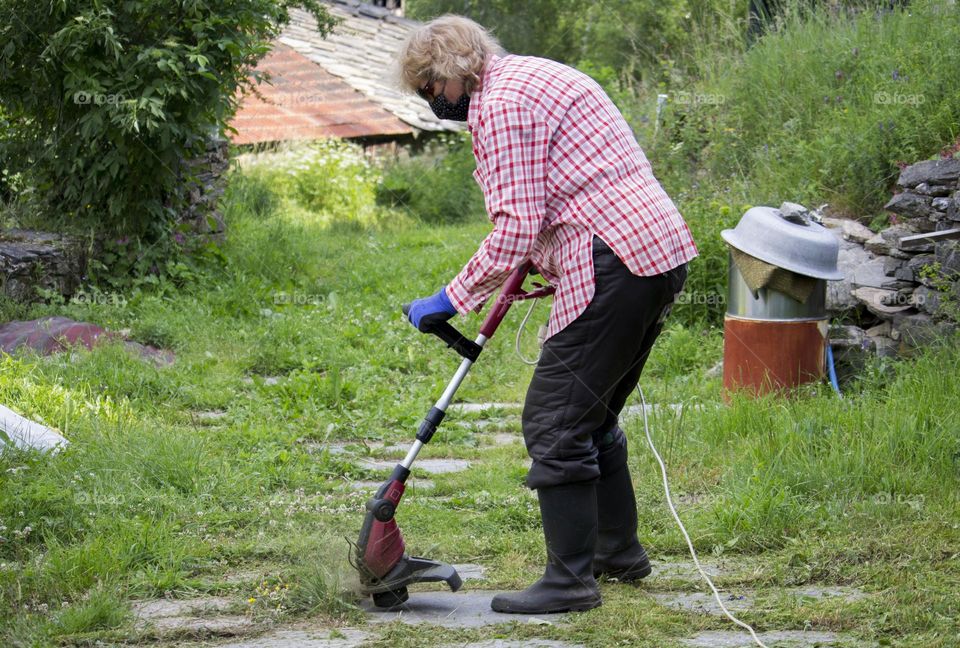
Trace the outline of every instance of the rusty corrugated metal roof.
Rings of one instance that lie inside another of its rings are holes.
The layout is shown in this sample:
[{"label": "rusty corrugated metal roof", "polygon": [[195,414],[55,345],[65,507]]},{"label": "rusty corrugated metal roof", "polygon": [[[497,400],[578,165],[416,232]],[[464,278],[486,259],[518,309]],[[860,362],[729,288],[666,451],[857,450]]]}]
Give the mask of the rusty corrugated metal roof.
[{"label": "rusty corrugated metal roof", "polygon": [[244,97],[240,108],[230,124],[238,131],[230,138],[237,144],[319,139],[327,137],[351,138],[381,136],[394,136],[411,134],[413,129],[394,115],[315,63],[280,42],[257,66],[257,70],[270,74],[270,82],[259,84],[256,94],[249,94]]}]

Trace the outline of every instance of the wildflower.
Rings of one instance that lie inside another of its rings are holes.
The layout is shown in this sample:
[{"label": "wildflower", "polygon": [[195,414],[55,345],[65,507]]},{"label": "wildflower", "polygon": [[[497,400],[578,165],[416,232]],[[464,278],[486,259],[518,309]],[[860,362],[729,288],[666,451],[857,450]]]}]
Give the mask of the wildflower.
[{"label": "wildflower", "polygon": [[892,73],[892,79],[895,80],[899,80],[900,78],[900,74],[898,69],[894,69]]},{"label": "wildflower", "polygon": [[835,79],[838,81],[842,81],[845,77],[845,76],[842,70],[839,70],[835,71]]},{"label": "wildflower", "polygon": [[252,605],[253,604],[256,602],[256,598],[252,597],[250,597],[247,602]]}]

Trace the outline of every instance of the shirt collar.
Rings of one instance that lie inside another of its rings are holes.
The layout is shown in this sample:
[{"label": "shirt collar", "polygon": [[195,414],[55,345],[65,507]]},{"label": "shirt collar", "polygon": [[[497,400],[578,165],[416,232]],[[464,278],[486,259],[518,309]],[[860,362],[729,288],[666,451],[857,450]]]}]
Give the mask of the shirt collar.
[{"label": "shirt collar", "polygon": [[472,94],[468,111],[467,126],[471,133],[475,130],[478,120],[483,98],[487,91],[492,74],[493,69],[501,57],[493,54],[486,63],[484,67],[480,92]]}]

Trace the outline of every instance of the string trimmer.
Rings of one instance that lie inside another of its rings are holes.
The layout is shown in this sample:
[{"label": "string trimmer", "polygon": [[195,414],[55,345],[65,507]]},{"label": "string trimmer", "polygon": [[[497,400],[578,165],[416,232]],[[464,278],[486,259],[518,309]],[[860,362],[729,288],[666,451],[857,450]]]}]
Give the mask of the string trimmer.
[{"label": "string trimmer", "polygon": [[[464,359],[439,398],[420,424],[415,440],[405,457],[366,505],[367,512],[351,557],[351,563],[360,573],[362,593],[371,595],[376,607],[393,607],[408,600],[408,585],[420,582],[446,582],[452,591],[457,591],[463,582],[452,565],[424,558],[406,555],[404,541],[395,517],[411,468],[421,449],[430,441],[443,419],[450,402],[486,343],[493,335],[512,304],[518,301],[542,297],[553,293],[553,287],[535,284],[536,290],[524,291],[522,285],[532,266],[527,262],[511,273],[481,327],[476,340],[470,341],[447,321],[425,326],[421,322],[421,332],[435,334]],[[408,312],[409,304],[403,307],[404,315]]]}]

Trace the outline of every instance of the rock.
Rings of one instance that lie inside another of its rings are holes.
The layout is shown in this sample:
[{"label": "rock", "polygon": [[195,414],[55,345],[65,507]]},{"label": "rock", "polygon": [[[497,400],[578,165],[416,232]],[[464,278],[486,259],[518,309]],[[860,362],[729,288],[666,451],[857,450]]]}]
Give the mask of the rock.
[{"label": "rock", "polygon": [[934,249],[935,251],[934,260],[940,264],[940,273],[949,278],[954,278],[960,274],[960,249],[958,249],[957,241],[940,241],[936,243]]},{"label": "rock", "polygon": [[[834,646],[851,646],[841,635],[832,632],[791,630],[793,631],[778,631],[760,632],[756,634],[764,645],[780,648],[826,648]],[[682,641],[688,646],[696,648],[752,648],[757,645],[747,631],[727,630],[719,631],[702,631],[692,637]]]},{"label": "rock", "polygon": [[704,377],[707,379],[721,378],[723,374],[723,361],[721,360],[708,370],[704,373]]},{"label": "rock", "polygon": [[486,570],[482,565],[474,564],[453,564],[453,566],[464,581],[469,580],[486,580]]},{"label": "rock", "polygon": [[445,644],[440,648],[583,648],[582,644],[572,644],[560,641],[541,639],[506,640],[502,639],[492,639],[483,641],[466,643],[460,642],[453,644]]},{"label": "rock", "polygon": [[493,447],[516,444],[523,440],[521,435],[505,432],[497,433],[492,437]]},{"label": "rock", "polygon": [[960,191],[952,193],[950,203],[947,208],[946,213],[947,218],[953,221],[960,221]]},{"label": "rock", "polygon": [[953,202],[950,198],[944,197],[937,197],[932,200],[931,204],[932,208],[940,212],[946,212],[951,206]]},{"label": "rock", "polygon": [[831,312],[840,312],[856,307],[858,303],[857,299],[852,295],[852,277],[859,266],[873,259],[873,255],[868,252],[862,247],[851,241],[841,240],[837,263],[838,269],[845,277],[841,280],[827,282],[826,309]]},{"label": "rock", "polygon": [[852,279],[852,284],[856,287],[865,287],[880,288],[892,290],[896,290],[900,288],[908,287],[908,282],[889,277],[886,273],[885,261],[881,258],[876,258],[862,264],[855,269]]},{"label": "rock", "polygon": [[876,354],[881,357],[893,358],[898,355],[898,344],[895,340],[887,336],[880,335],[876,336],[870,336],[869,339],[873,346],[873,349]]},{"label": "rock", "polygon": [[77,289],[86,270],[87,254],[82,241],[65,235],[22,229],[0,230],[0,293],[18,302],[34,302],[40,298],[38,289],[48,290],[65,297],[71,296]]},{"label": "rock", "polygon": [[896,313],[893,318],[893,327],[900,335],[900,339],[906,344],[913,347],[919,347],[941,341],[956,331],[957,325],[951,322],[937,322],[929,315],[925,313]]},{"label": "rock", "polygon": [[252,639],[224,644],[218,644],[218,648],[355,648],[364,644],[367,638],[367,633],[353,628],[339,628],[333,629],[325,628],[320,630],[276,630]]},{"label": "rock", "polygon": [[950,191],[948,187],[937,185],[931,186],[926,183],[921,183],[912,190],[919,194],[934,197],[940,197],[949,195]]},{"label": "rock", "polygon": [[249,617],[227,613],[237,605],[229,599],[222,597],[207,597],[190,599],[158,599],[135,602],[133,608],[136,626],[142,629],[150,629],[165,635],[199,634],[234,635],[249,631],[254,625]]},{"label": "rock", "polygon": [[860,287],[853,291],[853,295],[859,302],[864,304],[869,311],[882,319],[886,318],[895,313],[899,313],[907,310],[911,308],[910,303],[898,304],[899,296],[897,291],[870,287]]},{"label": "rock", "polygon": [[855,220],[847,219],[841,220],[841,229],[842,237],[846,240],[862,244],[873,237],[875,233],[867,227]]},{"label": "rock", "polygon": [[861,327],[850,325],[841,325],[837,326],[831,326],[828,333],[828,341],[831,346],[838,347],[843,347],[862,348],[866,339],[866,333]]},{"label": "rock", "polygon": [[885,210],[890,211],[906,218],[926,218],[935,215],[931,197],[919,195],[911,192],[905,192],[895,195],[884,207]]},{"label": "rock", "polygon": [[914,291],[911,298],[911,304],[920,311],[932,315],[936,315],[939,311],[942,299],[942,292],[932,289],[926,286],[919,286]]},{"label": "rock", "polygon": [[893,276],[897,279],[902,281],[917,282],[916,275],[912,269],[908,267],[904,266],[896,270]]},{"label": "rock", "polygon": [[809,215],[810,213],[808,209],[802,205],[790,202],[784,202],[780,205],[779,210],[783,217],[794,222],[807,222],[810,220]]},{"label": "rock", "polygon": [[894,257],[908,259],[915,254],[925,252],[933,252],[933,243],[912,246],[909,251],[904,251],[899,248],[900,240],[904,237],[913,235],[919,232],[912,222],[911,224],[896,225],[885,229],[880,232],[880,237],[886,245],[889,250],[889,255]]},{"label": "rock", "polygon": [[518,410],[522,409],[522,404],[518,403],[457,403],[449,405],[448,412],[465,413],[470,413],[485,412],[489,410]]},{"label": "rock", "polygon": [[[381,623],[397,621],[414,625],[421,624],[438,625],[450,628],[473,628],[497,624],[504,624],[513,622],[532,623],[542,618],[538,615],[519,615],[498,613],[491,610],[490,601],[497,591],[466,591],[462,590],[456,593],[444,591],[411,591],[409,600],[403,604],[394,608],[386,609],[374,607],[370,598],[363,600],[360,605],[367,613],[368,620],[375,623]],[[564,619],[564,615],[551,614],[543,616],[554,622]]]},{"label": "rock", "polygon": [[[419,459],[413,465],[413,472],[421,471],[432,474],[442,474],[456,472],[460,472],[468,469],[471,464],[468,460],[439,458],[437,459]],[[386,474],[397,465],[397,461],[391,460],[362,459],[360,463],[363,467],[378,470],[383,470]]]},{"label": "rock", "polygon": [[902,187],[915,187],[922,183],[929,185],[947,186],[956,185],[960,172],[960,159],[951,158],[938,160],[927,160],[908,166],[901,171],[897,184]]},{"label": "rock", "polygon": [[[651,594],[661,605],[691,612],[720,616],[724,613],[711,592],[656,592]],[[845,601],[857,601],[867,596],[859,588],[840,586],[835,587],[803,586],[777,589],[778,593],[798,599],[837,599]],[[756,609],[756,590],[732,587],[725,591],[721,591],[720,596],[723,603],[731,612]]]},{"label": "rock", "polygon": [[900,259],[887,256],[878,257],[883,260],[883,268],[884,274],[888,277],[896,277],[896,271],[906,265],[907,261],[903,259]]},{"label": "rock", "polygon": [[919,282],[920,275],[924,273],[927,266],[931,266],[937,262],[937,257],[933,254],[923,254],[915,256],[909,260],[907,262],[906,268],[910,270],[913,275],[913,281]]},{"label": "rock", "polygon": [[889,336],[891,329],[891,325],[889,321],[885,321],[880,324],[874,326],[866,330],[865,333],[868,337]]},{"label": "rock", "polygon": [[896,247],[896,240],[891,244],[882,233],[878,233],[864,244],[866,250],[876,255],[889,256],[902,259],[910,259],[910,254],[900,250]]}]

